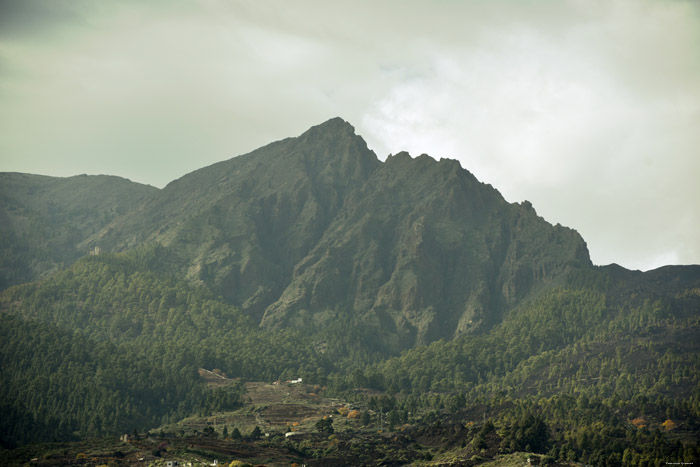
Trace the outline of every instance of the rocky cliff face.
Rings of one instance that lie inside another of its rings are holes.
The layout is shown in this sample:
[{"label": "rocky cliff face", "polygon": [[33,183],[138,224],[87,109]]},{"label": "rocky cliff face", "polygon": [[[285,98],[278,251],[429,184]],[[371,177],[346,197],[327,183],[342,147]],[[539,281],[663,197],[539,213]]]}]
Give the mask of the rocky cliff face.
[{"label": "rocky cliff face", "polygon": [[147,242],[157,242],[170,247],[190,280],[204,282],[231,302],[243,308],[259,321],[268,305],[277,299],[288,283],[295,265],[305,257],[322,236],[349,194],[361,186],[380,163],[361,137],[356,135],[353,127],[337,117],[311,129],[300,136],[276,142],[244,155],[198,170],[171,183],[147,203],[113,223],[91,241],[122,250]]},{"label": "rocky cliff face", "polygon": [[480,330],[497,322],[505,311],[534,290],[551,284],[566,273],[567,268],[590,267],[586,244],[576,232],[562,227],[553,227],[538,216],[529,204],[509,205],[494,188],[481,183],[452,159],[437,161],[425,155],[413,159],[405,152],[390,157],[376,170],[362,187],[350,196],[317,245],[296,267],[291,281],[278,300],[267,308],[261,324],[265,326],[310,325],[314,318],[331,310],[350,310],[390,334],[399,348]]},{"label": "rocky cliff face", "polygon": [[585,243],[574,230],[551,225],[538,216],[529,203],[508,204],[491,185],[484,185],[456,161],[398,153],[381,163],[350,124],[336,117],[297,136],[276,142],[252,152],[190,173],[160,190],[151,190],[129,198],[129,211],[93,225],[77,237],[78,250],[99,246],[105,251],[123,251],[143,244],[158,243],[166,247],[174,270],[188,280],[203,283],[244,310],[264,327],[321,326],[339,316],[351,316],[378,328],[394,350],[484,329],[498,322],[504,313],[534,292],[564,280],[568,270],[591,267]]}]

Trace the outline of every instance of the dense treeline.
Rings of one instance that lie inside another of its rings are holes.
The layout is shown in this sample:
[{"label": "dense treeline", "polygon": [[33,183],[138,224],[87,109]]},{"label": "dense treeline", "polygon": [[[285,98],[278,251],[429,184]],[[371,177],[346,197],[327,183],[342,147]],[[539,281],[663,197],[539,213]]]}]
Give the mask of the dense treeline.
[{"label": "dense treeline", "polygon": [[126,344],[159,354],[165,352],[175,365],[195,364],[208,368],[219,368],[231,376],[272,381],[284,371],[315,373],[328,369],[328,362],[312,349],[313,343],[301,338],[299,332],[283,331],[277,333],[263,332],[235,308],[211,295],[206,289],[153,272],[148,266],[159,260],[152,250],[142,250],[129,255],[104,255],[85,258],[69,269],[45,281],[18,287],[7,291],[4,296],[4,308],[23,317],[44,321],[63,329],[80,329],[89,339],[112,342],[117,345]]},{"label": "dense treeline", "polygon": [[383,405],[387,414],[417,413],[434,411],[456,413],[475,405],[489,405],[489,420],[498,428],[499,452],[530,451],[548,454],[551,459],[583,462],[594,465],[658,465],[662,462],[690,462],[700,454],[696,438],[700,424],[700,316],[676,302],[697,291],[685,291],[668,300],[638,300],[639,306],[622,306],[610,303],[600,291],[554,289],[513,312],[502,324],[487,335],[468,337],[415,349],[348,375],[338,375],[334,382],[338,388],[367,385],[396,394],[394,403]]},{"label": "dense treeline", "polygon": [[266,333],[254,326],[233,307],[213,298],[207,291],[157,274],[148,269],[158,259],[153,250],[143,250],[130,255],[109,255],[85,258],[68,270],[42,282],[9,289],[4,295],[2,303],[0,356],[3,385],[0,394],[2,443],[9,446],[33,441],[72,438],[143,429],[192,414],[231,408],[240,402],[241,386],[231,394],[207,392],[197,373],[198,368],[218,368],[231,377],[272,380],[289,375],[301,375],[309,379],[322,378],[330,367],[294,332]]},{"label": "dense treeline", "polygon": [[[621,397],[629,397],[643,389],[668,395],[693,388],[698,381],[700,366],[699,344],[700,314],[688,315],[667,303],[646,300],[638,307],[617,308],[606,303],[605,294],[590,291],[555,289],[513,312],[501,325],[488,334],[445,341],[407,351],[399,357],[368,367],[359,382],[393,391],[454,391],[465,392],[478,385],[486,387],[490,384],[499,391],[503,388],[512,394],[561,392],[564,386],[599,386],[605,395],[617,390]],[[346,378],[342,383],[353,385],[358,382]],[[630,386],[629,375],[635,375],[634,387]]]},{"label": "dense treeline", "polygon": [[[691,288],[654,296],[637,293],[626,301],[624,291],[610,290],[609,279],[593,277],[547,291],[510,312],[490,333],[434,343],[391,357],[377,329],[346,313],[329,311],[325,322],[313,323],[305,330],[263,331],[242,312],[213,295],[207,288],[167,276],[169,252],[159,247],[84,258],[72,267],[45,280],[9,289],[0,296],[0,378],[0,435],[5,446],[45,440],[65,439],[146,429],[193,414],[232,409],[242,402],[242,382],[213,391],[207,388],[197,372],[199,368],[218,369],[231,378],[271,381],[298,377],[354,399],[380,414],[389,427],[406,422],[433,423],[479,406],[486,409],[470,442],[485,446],[496,443],[500,452],[535,451],[557,459],[600,465],[657,465],[660,460],[684,462],[699,454],[693,438],[700,430],[700,290]],[[352,390],[358,387],[372,387],[389,394],[380,399],[368,399]]]},{"label": "dense treeline", "polygon": [[168,416],[185,416],[198,408],[204,400],[204,389],[197,379],[197,368],[191,364],[178,368],[169,365],[165,358],[155,360],[156,350],[150,355],[86,337],[79,332],[72,333],[41,322],[20,320],[10,316],[3,316],[0,321],[2,334],[0,355],[2,359],[2,428],[4,444],[51,439],[64,439],[128,431],[138,427],[154,426]]}]

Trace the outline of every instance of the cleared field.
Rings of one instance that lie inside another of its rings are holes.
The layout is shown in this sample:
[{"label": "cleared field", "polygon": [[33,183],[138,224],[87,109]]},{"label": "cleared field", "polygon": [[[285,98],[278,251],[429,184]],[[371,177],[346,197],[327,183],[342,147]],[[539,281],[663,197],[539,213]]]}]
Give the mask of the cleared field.
[{"label": "cleared field", "polygon": [[[189,433],[202,432],[210,427],[221,435],[225,427],[230,434],[235,427],[246,437],[257,425],[263,433],[283,433],[288,431],[307,432],[316,431],[314,424],[324,417],[333,417],[335,430],[341,431],[358,423],[354,420],[348,420],[339,414],[337,410],[347,405],[336,399],[322,397],[322,388],[301,383],[293,384],[288,383],[272,384],[261,382],[245,382],[246,392],[243,397],[245,404],[235,411],[221,412],[205,416],[195,416],[184,419],[175,424],[169,424],[162,427],[165,432],[180,433]],[[200,375],[211,386],[221,386],[234,381],[211,372],[200,370]]]}]

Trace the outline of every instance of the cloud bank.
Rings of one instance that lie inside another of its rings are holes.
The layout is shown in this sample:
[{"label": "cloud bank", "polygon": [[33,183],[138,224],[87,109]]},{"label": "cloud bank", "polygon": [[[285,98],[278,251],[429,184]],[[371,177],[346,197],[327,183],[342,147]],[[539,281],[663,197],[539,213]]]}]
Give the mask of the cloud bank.
[{"label": "cloud bank", "polygon": [[338,3],[317,1],[287,2],[103,2],[50,0],[1,1],[0,9],[0,170],[65,176],[81,173],[108,173],[159,186],[204,165],[245,153],[270,141],[296,134],[337,114],[352,123],[380,157],[403,150],[457,159],[480,179],[497,187],[509,201],[530,200],[545,219],[577,229],[587,241],[595,264],[619,263],[630,268],[647,269],[670,263],[700,263],[700,184],[696,182],[700,169],[700,5],[691,1],[565,1],[443,2],[399,1]]}]

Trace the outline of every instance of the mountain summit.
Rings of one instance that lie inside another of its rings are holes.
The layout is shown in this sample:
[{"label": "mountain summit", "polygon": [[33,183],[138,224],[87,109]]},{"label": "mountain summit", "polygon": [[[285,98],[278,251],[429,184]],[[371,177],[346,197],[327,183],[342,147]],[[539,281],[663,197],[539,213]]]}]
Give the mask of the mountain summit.
[{"label": "mountain summit", "polygon": [[573,270],[591,267],[585,242],[574,230],[551,225],[538,216],[530,204],[508,204],[494,188],[480,182],[454,159],[437,161],[426,155],[413,158],[407,153],[392,154],[382,164],[350,124],[335,117],[293,138],[282,139],[247,154],[200,169],[169,184],[80,244],[86,250],[97,246],[107,251],[125,250],[145,243],[157,243],[167,248],[181,275],[191,281],[203,283],[265,327],[316,326],[338,319],[357,319],[384,332],[390,347],[395,350],[445,337],[477,332],[498,322],[503,314],[533,292],[562,281]]},{"label": "mountain summit", "polygon": [[[536,291],[565,281],[570,272],[592,267],[584,240],[573,230],[551,225],[537,215],[530,203],[508,204],[492,186],[483,184],[454,160],[435,160],[425,154],[414,158],[403,151],[380,162],[351,124],[335,117],[295,137],[274,142],[256,150],[187,174],[159,190],[132,185],[138,196],[122,194],[117,198],[130,201],[72,237],[74,251],[124,251],[143,244],[159,244],[167,249],[169,263],[182,278],[205,285],[264,327],[316,327],[341,319],[359,321],[385,335],[388,346],[395,351],[420,343],[481,331],[498,322],[506,312]],[[46,186],[61,186],[61,179],[52,179]]]},{"label": "mountain summit", "polygon": [[310,325],[320,315],[329,318],[350,311],[388,333],[398,348],[480,330],[497,322],[507,310],[534,291],[563,280],[570,270],[591,267],[586,244],[574,230],[552,226],[539,217],[529,203],[509,205],[495,189],[480,182],[456,161],[444,159],[438,162],[426,155],[413,159],[405,152],[387,159],[360,188],[350,195],[316,246],[296,267],[290,282],[278,300],[268,307],[262,321],[262,326]]},{"label": "mountain summit", "polygon": [[259,321],[265,308],[276,299],[286,286],[296,264],[303,259],[319,240],[343,204],[346,196],[361,186],[380,163],[363,139],[355,134],[351,125],[337,118],[312,128],[297,138],[288,138],[268,145],[247,154],[195,171],[175,181],[123,217],[116,220],[87,242],[85,246],[99,245],[109,250],[123,250],[143,243],[156,242],[168,247],[181,265],[181,272],[189,279],[207,284],[231,302],[243,308]]}]

